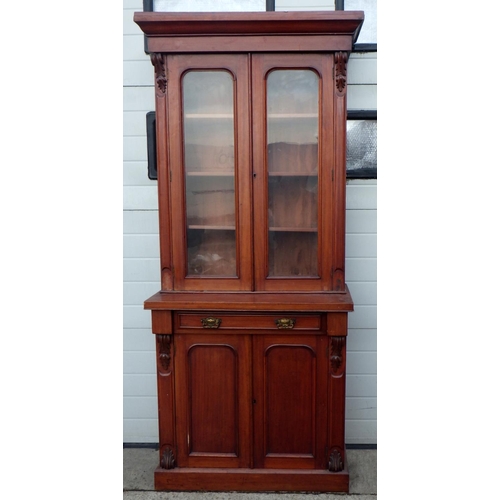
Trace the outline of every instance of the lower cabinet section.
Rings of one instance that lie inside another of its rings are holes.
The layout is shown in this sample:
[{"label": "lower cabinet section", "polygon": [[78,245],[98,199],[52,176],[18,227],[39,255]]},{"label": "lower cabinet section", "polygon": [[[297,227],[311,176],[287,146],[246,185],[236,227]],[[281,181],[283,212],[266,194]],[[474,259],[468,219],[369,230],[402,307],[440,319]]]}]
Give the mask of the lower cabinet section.
[{"label": "lower cabinet section", "polygon": [[345,336],[328,336],[322,329],[280,332],[232,330],[220,332],[212,326],[199,333],[157,334],[158,389],[160,436],[160,465],[155,474],[155,487],[160,490],[279,491],[348,491],[348,474],[345,459],[344,429],[345,369]]}]

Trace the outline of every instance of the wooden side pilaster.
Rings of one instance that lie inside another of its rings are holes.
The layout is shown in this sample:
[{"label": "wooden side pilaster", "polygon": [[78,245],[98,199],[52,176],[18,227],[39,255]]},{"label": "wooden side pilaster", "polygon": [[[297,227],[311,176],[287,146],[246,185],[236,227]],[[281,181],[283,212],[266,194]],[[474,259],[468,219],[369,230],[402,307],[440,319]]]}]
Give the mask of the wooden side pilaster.
[{"label": "wooden side pilaster", "polygon": [[335,86],[333,102],[334,106],[334,121],[333,125],[334,141],[333,208],[333,214],[343,214],[342,217],[334,217],[333,246],[333,256],[334,260],[332,270],[333,290],[341,291],[345,289],[345,221],[346,197],[346,130],[347,108],[346,104],[347,84],[347,68],[348,52],[339,51],[334,53],[334,74]]},{"label": "wooden side pilaster", "polygon": [[329,343],[328,351],[329,363],[328,390],[328,438],[327,451],[328,469],[332,472],[339,472],[345,469],[346,462],[345,451],[345,396],[346,374],[346,347],[347,325],[347,313],[327,314],[327,327]]},{"label": "wooden side pilaster", "polygon": [[168,163],[167,144],[167,138],[169,133],[167,115],[168,71],[165,53],[151,53],[151,60],[155,70],[155,92],[157,159],[159,217],[160,251],[161,275],[161,290],[173,290],[173,278],[170,233],[171,235],[170,220],[169,167]]},{"label": "wooden side pilaster", "polygon": [[174,374],[174,337],[172,333],[172,315],[171,311],[152,311],[153,323],[153,332],[156,338],[156,350],[158,401],[159,439],[160,467],[164,469],[171,469],[175,467],[176,458],[175,421]]}]

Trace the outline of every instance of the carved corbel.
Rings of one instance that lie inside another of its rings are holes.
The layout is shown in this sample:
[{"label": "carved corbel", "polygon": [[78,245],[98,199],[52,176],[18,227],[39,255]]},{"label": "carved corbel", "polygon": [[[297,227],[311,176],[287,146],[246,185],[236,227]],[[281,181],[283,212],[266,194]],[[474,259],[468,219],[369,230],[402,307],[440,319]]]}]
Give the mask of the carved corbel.
[{"label": "carved corbel", "polygon": [[334,376],[341,375],[343,370],[342,369],[344,362],[344,357],[343,353],[345,344],[345,337],[331,337],[330,340],[330,354],[329,352],[331,374]]},{"label": "carved corbel", "polygon": [[165,95],[167,84],[167,78],[166,73],[165,60],[162,53],[151,53],[150,55],[152,64],[153,64],[155,71],[155,77],[157,92],[161,96]]},{"label": "carved corbel", "polygon": [[159,366],[164,372],[168,372],[170,370],[171,356],[171,351],[172,335],[161,335],[160,333],[157,337],[159,344]]},{"label": "carved corbel", "polygon": [[340,94],[343,94],[346,88],[347,82],[347,68],[348,52],[335,52],[334,58],[335,68],[335,82],[337,90]]}]

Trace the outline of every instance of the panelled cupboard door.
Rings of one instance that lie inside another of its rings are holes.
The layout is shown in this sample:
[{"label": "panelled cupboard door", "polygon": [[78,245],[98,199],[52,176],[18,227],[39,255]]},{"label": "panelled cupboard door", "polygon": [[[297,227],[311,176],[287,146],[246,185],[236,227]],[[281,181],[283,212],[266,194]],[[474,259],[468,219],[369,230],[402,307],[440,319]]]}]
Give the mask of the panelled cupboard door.
[{"label": "panelled cupboard door", "polygon": [[168,81],[168,113],[169,169],[171,200],[172,247],[174,274],[174,290],[251,290],[253,258],[251,243],[251,224],[250,115],[248,55],[169,55],[167,59]]},{"label": "panelled cupboard door", "polygon": [[329,54],[253,54],[252,59],[252,79],[254,210],[255,288],[259,290],[280,291],[305,290],[332,290],[332,254],[333,228],[332,191],[334,160],[333,129],[333,56]]},{"label": "panelled cupboard door", "polygon": [[176,379],[175,379],[176,403],[177,463],[179,467],[250,467],[251,461],[251,374],[251,338],[247,335],[193,335],[175,335]]},{"label": "panelled cupboard door", "polygon": [[253,344],[254,368],[253,406],[254,414],[254,466],[258,468],[289,468],[318,469],[326,468],[327,396],[327,335],[305,335],[255,335]]}]

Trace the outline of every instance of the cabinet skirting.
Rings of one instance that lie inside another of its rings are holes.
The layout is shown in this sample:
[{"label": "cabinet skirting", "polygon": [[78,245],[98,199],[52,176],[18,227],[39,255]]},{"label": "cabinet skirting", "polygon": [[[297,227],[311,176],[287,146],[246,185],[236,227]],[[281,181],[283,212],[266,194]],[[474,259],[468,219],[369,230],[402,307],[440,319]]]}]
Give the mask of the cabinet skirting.
[{"label": "cabinet skirting", "polygon": [[240,468],[236,469],[222,468],[178,468],[168,470],[157,467],[154,477],[155,489],[169,491],[232,491],[255,492],[278,491],[331,492],[349,492],[349,475],[346,462],[343,471],[337,472],[331,472],[327,470],[303,469],[256,469]]}]

